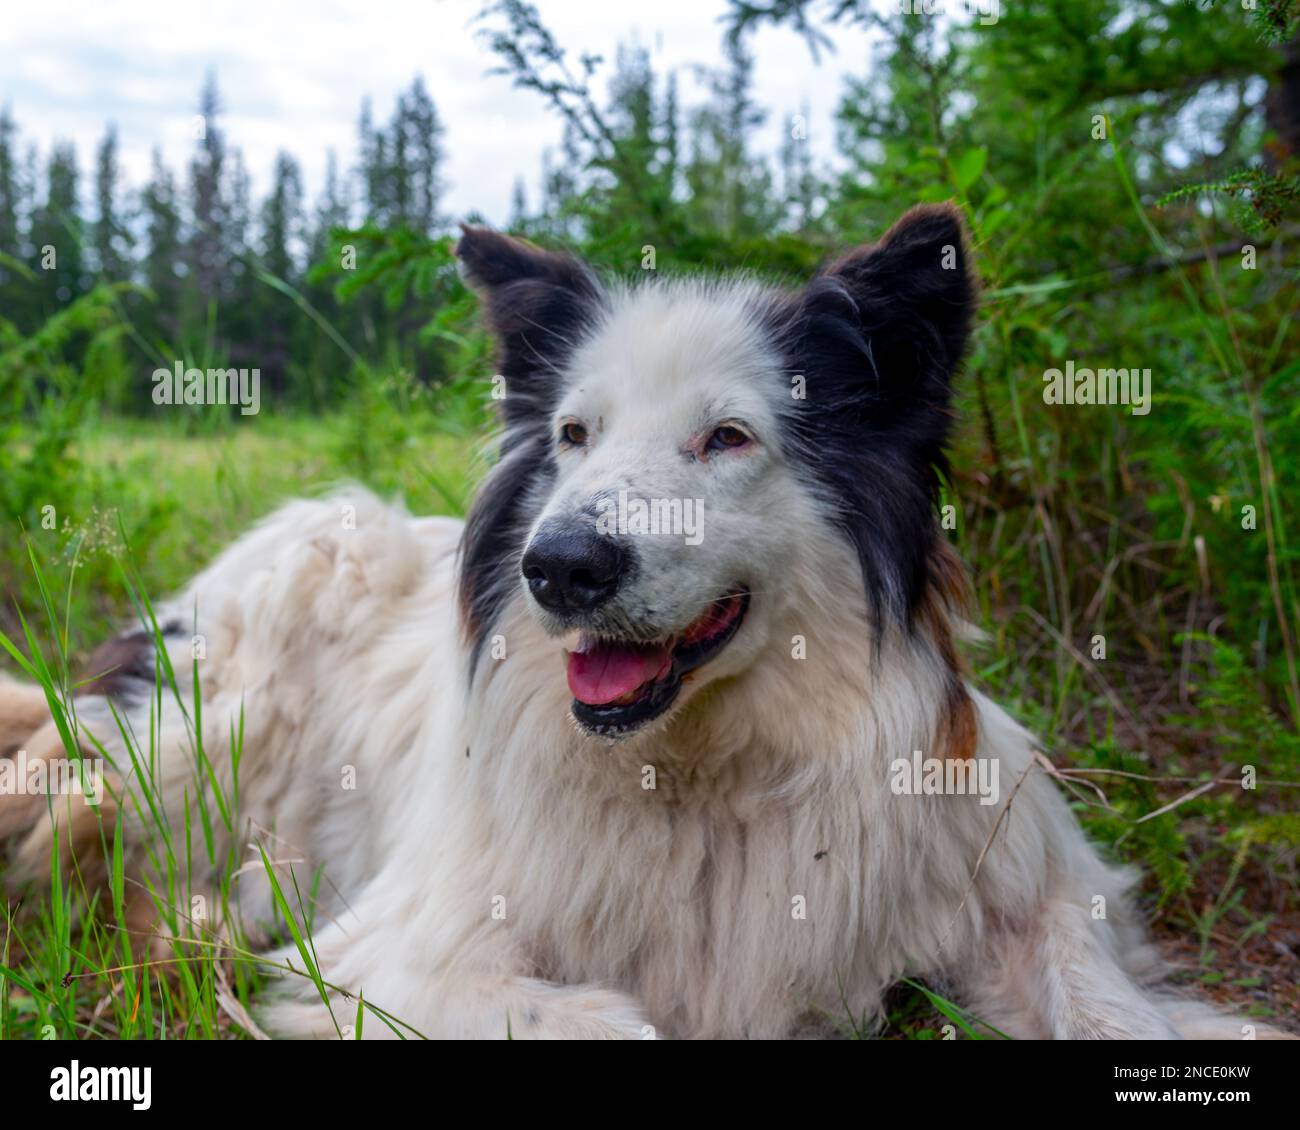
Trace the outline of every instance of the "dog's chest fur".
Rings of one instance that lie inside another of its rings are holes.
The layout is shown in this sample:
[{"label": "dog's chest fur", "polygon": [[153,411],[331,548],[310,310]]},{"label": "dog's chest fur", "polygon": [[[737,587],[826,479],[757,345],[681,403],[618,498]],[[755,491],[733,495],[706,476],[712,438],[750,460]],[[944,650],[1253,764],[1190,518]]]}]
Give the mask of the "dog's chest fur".
[{"label": "dog's chest fur", "polygon": [[[639,799],[608,799],[595,808],[555,787],[540,795],[528,814],[555,822],[530,842],[519,827],[498,841],[497,886],[516,891],[514,929],[538,976],[563,983],[603,983],[631,993],[675,1035],[734,1032],[752,1026],[752,1035],[777,1034],[792,1013],[803,1011],[820,996],[818,940],[854,937],[846,922],[854,903],[844,862],[831,855],[829,822],[803,819],[788,805],[756,802],[744,789],[714,795],[708,803],[666,801],[651,794]],[[751,1016],[754,1000],[769,1001],[764,1017]],[[573,836],[555,837],[556,825],[573,829]],[[853,962],[853,953],[841,953],[839,964]]]},{"label": "dog's chest fur", "polygon": [[[810,750],[808,726],[782,734],[773,712],[753,712],[728,735],[693,732],[689,724],[639,742],[608,746],[575,739],[572,727],[526,722],[527,744],[494,727],[480,736],[462,782],[491,838],[483,843],[481,891],[504,899],[501,928],[509,930],[536,976],[566,984],[595,983],[619,988],[640,1000],[671,1036],[780,1036],[801,1028],[846,1025],[874,1012],[886,987],[907,971],[901,956],[920,949],[932,953],[956,917],[963,892],[962,875],[941,866],[939,841],[922,830],[948,821],[943,798],[922,798],[907,807],[889,803],[885,768],[857,738],[836,749]],[[529,704],[529,714],[562,716],[564,702],[547,703],[544,690],[525,691],[502,673],[492,691]],[[880,734],[904,730],[909,720],[882,712],[874,720]],[[726,693],[771,698],[771,690],[732,685]],[[928,891],[923,903],[909,892]]]}]

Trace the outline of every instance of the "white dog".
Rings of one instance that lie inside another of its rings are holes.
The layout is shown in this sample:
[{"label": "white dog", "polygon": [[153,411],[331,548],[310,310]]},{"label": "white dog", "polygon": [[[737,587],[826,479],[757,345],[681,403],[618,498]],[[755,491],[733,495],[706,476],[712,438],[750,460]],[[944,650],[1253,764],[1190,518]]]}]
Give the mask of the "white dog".
[{"label": "white dog", "polygon": [[[329,882],[314,942],[325,977],[431,1037],[788,1037],[878,1015],[886,991],[903,976],[925,977],[996,1029],[1019,1038],[1241,1037],[1242,1025],[1150,987],[1160,970],[1127,891],[1132,877],[1098,858],[1021,727],[965,683],[956,649],[964,582],[934,517],[951,397],[975,302],[960,218],[947,206],[910,211],[878,244],[852,251],[793,294],[747,282],[650,281],[632,288],[606,286],[581,262],[484,229],[466,229],[457,252],[499,338],[504,424],[500,455],[466,521],[414,518],[361,492],[287,506],[233,546],[163,611],[163,629],[183,684],[199,637],[205,750],[215,757],[244,713],[237,835],[303,875],[322,863]],[[146,732],[155,682],[152,640],[143,631],[119,638],[97,664],[106,677],[77,701],[82,726],[113,747],[112,702]],[[164,704],[156,785],[177,832],[195,779],[191,739],[178,704]],[[278,1035],[333,1035],[336,1027],[311,984],[288,978],[261,1018]],[[0,797],[0,834],[25,830],[11,873],[41,872],[52,833],[44,802]],[[241,913],[249,923],[271,915],[261,863],[241,879]],[[11,684],[0,704],[11,717],[44,709]],[[88,811],[68,809],[72,845],[92,843]],[[214,767],[227,789],[234,769],[228,756]],[[337,1001],[339,1024],[355,1016],[355,1003]],[[392,1035],[389,1025],[368,1021],[365,1036]],[[128,798],[128,828],[147,836]]]}]

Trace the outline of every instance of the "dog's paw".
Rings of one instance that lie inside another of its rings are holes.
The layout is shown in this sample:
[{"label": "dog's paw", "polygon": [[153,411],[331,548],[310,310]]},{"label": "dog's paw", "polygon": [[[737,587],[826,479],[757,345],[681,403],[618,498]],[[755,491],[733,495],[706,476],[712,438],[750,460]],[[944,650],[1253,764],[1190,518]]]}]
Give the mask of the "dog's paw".
[{"label": "dog's paw", "polygon": [[314,1000],[294,999],[287,995],[272,994],[268,999],[257,1002],[252,1012],[253,1019],[263,1032],[277,1039],[309,1040],[356,1039],[356,1032],[352,1026],[355,1006],[350,1010],[344,1007],[344,1002],[332,1000],[329,1006],[318,998]]},{"label": "dog's paw", "polygon": [[527,981],[523,983],[521,1007],[511,1010],[508,1017],[510,1038],[517,1039],[561,1040],[640,1040],[657,1038],[657,1032],[640,1005],[626,994],[591,986],[560,986],[537,981]]}]

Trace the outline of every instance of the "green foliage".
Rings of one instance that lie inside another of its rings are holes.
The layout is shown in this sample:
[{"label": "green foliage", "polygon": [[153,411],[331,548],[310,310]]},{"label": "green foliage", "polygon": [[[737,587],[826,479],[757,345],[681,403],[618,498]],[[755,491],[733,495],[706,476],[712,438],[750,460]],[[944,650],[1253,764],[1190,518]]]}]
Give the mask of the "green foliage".
[{"label": "green foliage", "polygon": [[1255,234],[1263,234],[1277,227],[1286,215],[1300,208],[1300,179],[1267,173],[1258,167],[1232,173],[1221,181],[1184,186],[1162,197],[1156,204],[1160,207],[1204,193],[1226,195],[1243,205],[1233,212],[1233,220],[1245,230]]},{"label": "green foliage", "polygon": [[[1257,0],[1253,5],[1253,20],[1262,42],[1274,45],[1285,43],[1295,35],[1300,22],[1300,7],[1295,0]],[[1184,0],[1189,4],[1196,3],[1205,8],[1213,8],[1220,0]]]}]

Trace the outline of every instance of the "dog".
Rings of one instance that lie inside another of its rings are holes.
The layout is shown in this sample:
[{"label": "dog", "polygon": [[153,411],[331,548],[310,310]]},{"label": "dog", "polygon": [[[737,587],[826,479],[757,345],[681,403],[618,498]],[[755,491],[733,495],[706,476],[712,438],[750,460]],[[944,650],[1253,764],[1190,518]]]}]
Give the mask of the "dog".
[{"label": "dog", "polygon": [[[794,291],[743,278],[606,282],[579,259],[483,228],[466,227],[455,251],[499,345],[500,451],[465,521],[415,517],[358,489],[286,506],[229,548],[144,628],[112,640],[75,702],[78,727],[120,753],[124,729],[158,728],[158,765],[116,778],[110,811],[123,811],[129,843],[148,838],[136,793],[146,784],[179,836],[195,791],[195,715],[181,704],[199,694],[210,789],[234,790],[234,758],[218,756],[239,725],[238,820],[213,830],[218,858],[232,843],[263,846],[279,870],[326,871],[313,946],[323,977],[339,990],[325,1004],[312,983],[287,976],[262,1005],[258,1021],[275,1036],[335,1036],[354,1016],[357,995],[384,1012],[363,1035],[457,1038],[771,1038],[838,1033],[849,1018],[878,1019],[889,987],[912,975],[951,995],[984,1027],[1015,1038],[1242,1038],[1244,1024],[1170,992],[1132,896],[1134,874],[1105,862],[1086,840],[1029,733],[969,684],[960,657],[966,582],[936,519],[953,395],[979,297],[964,227],[951,205],[915,207],[876,242],[847,252]],[[10,862],[11,881],[48,869],[52,836],[89,851],[99,837],[93,808],[4,796],[0,834],[22,834]],[[63,757],[43,696],[11,682],[0,693],[6,741],[43,722],[28,756]],[[238,884],[238,915],[255,925],[275,916],[266,871],[253,848]],[[156,694],[159,641],[181,686],[175,696]]]}]

